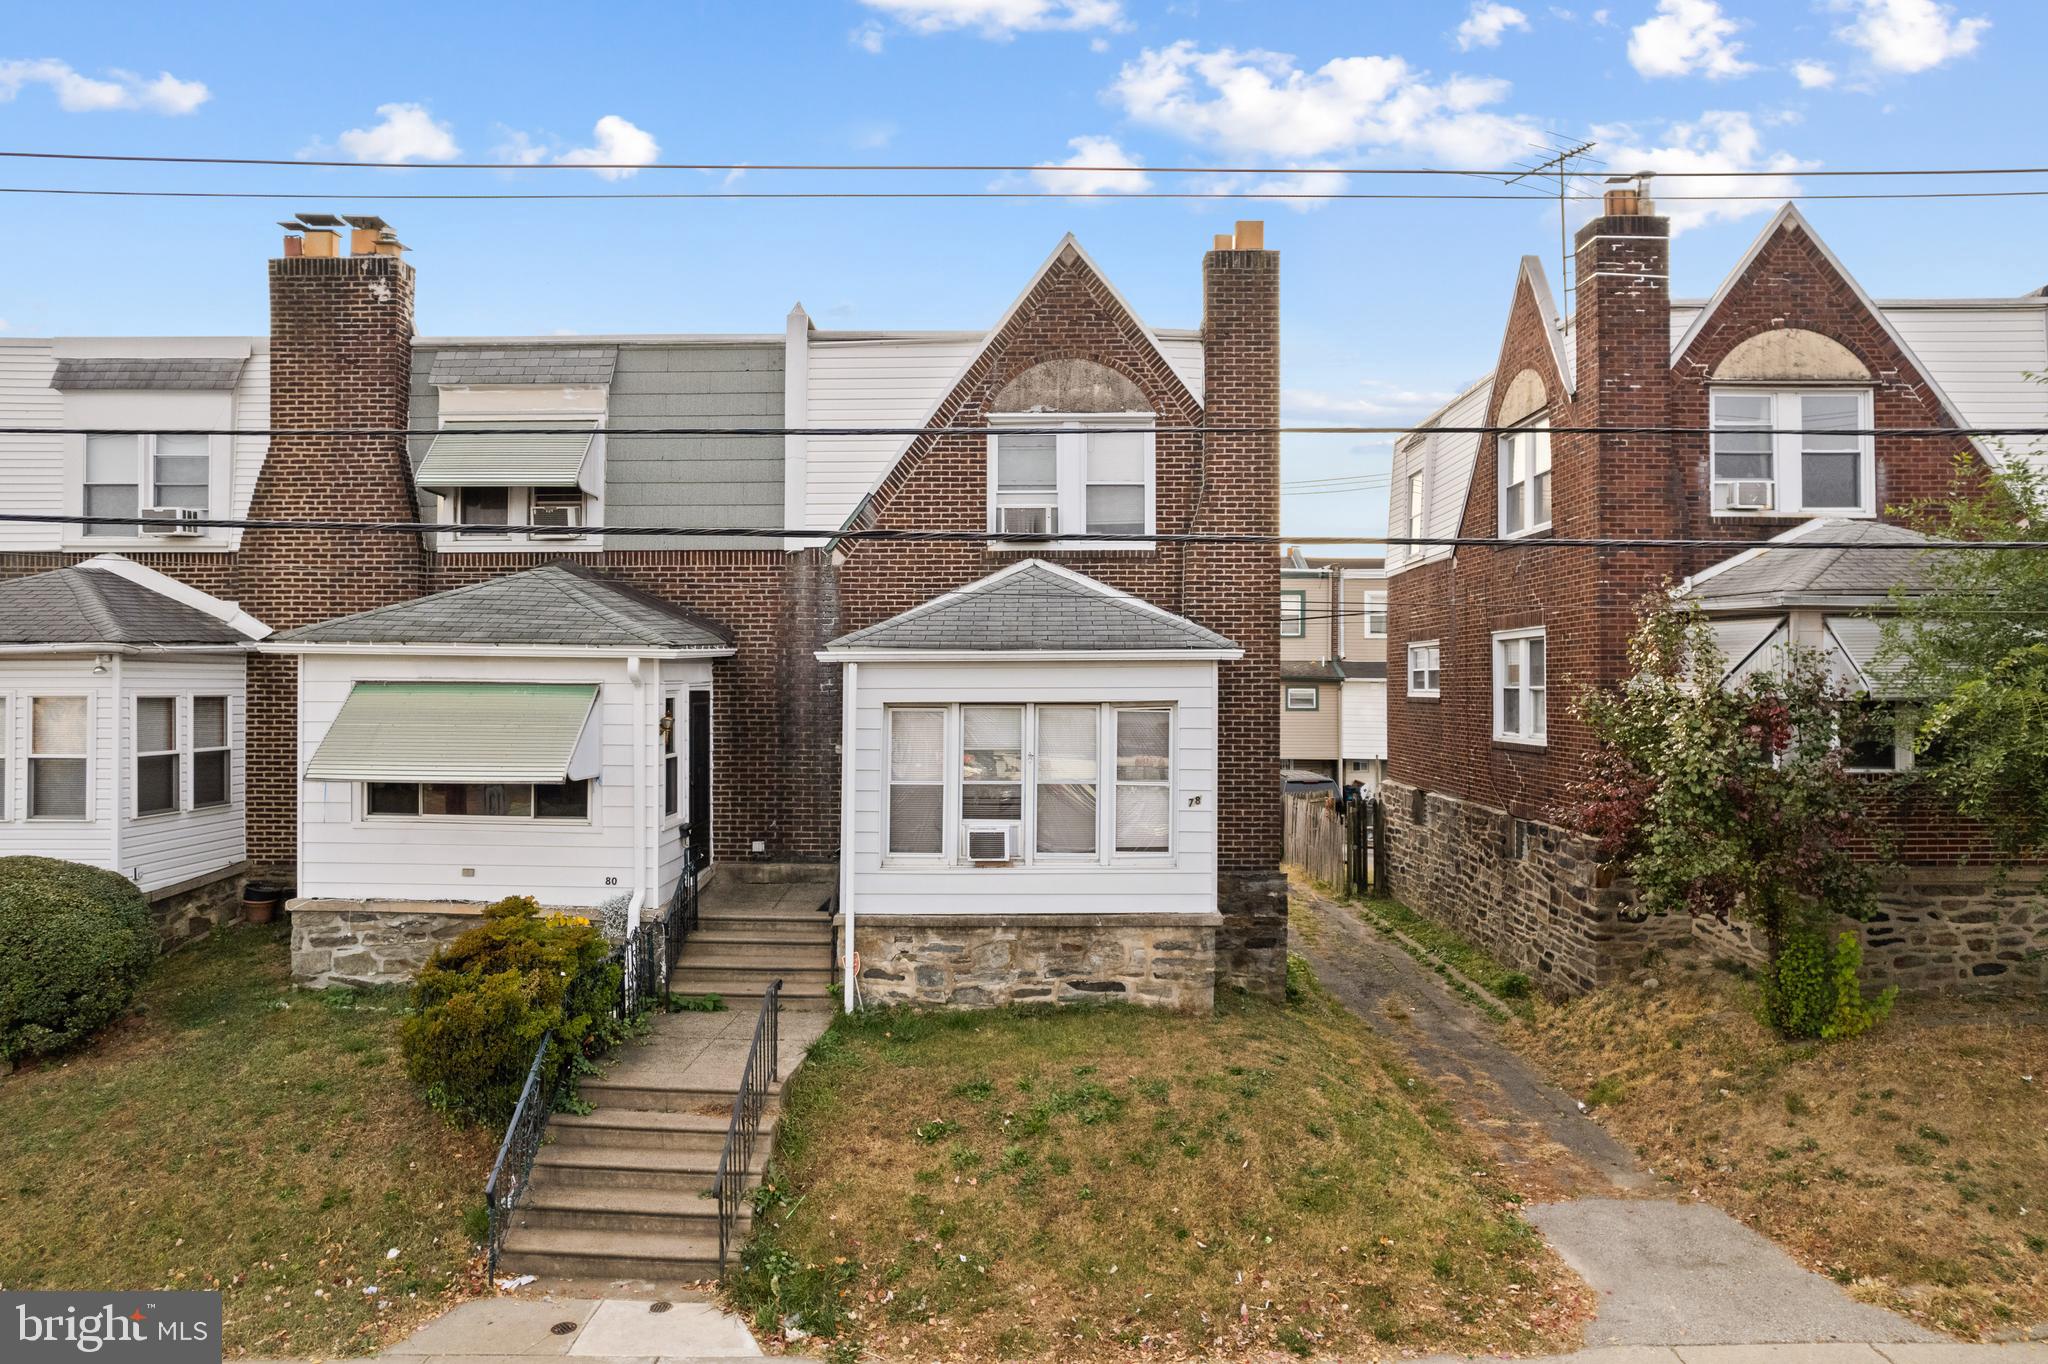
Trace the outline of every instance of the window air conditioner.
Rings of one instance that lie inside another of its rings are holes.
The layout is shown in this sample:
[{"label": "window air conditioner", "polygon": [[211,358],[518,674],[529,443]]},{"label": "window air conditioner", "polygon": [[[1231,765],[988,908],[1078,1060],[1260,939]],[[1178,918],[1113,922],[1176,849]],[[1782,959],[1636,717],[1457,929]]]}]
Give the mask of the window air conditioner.
[{"label": "window air conditioner", "polygon": [[1051,537],[1058,532],[1058,509],[1056,504],[1041,505],[1009,505],[1000,508],[999,528],[1001,533],[1037,537]]},{"label": "window air conditioner", "polygon": [[1768,511],[1774,508],[1774,483],[1769,480],[1730,480],[1717,485],[1722,491],[1724,509],[1743,511]]},{"label": "window air conditioner", "polygon": [[157,536],[200,536],[206,528],[197,523],[206,516],[204,509],[171,507],[173,508],[140,508],[138,515],[144,522],[138,527],[139,533]]},{"label": "window air conditioner", "polygon": [[963,830],[968,860],[975,863],[1007,863],[1014,858],[1013,844],[1017,825],[1012,822],[966,823]]},{"label": "window air conditioner", "polygon": [[529,523],[534,527],[532,538],[578,538],[583,535],[584,497],[581,489],[537,488],[531,494]]}]

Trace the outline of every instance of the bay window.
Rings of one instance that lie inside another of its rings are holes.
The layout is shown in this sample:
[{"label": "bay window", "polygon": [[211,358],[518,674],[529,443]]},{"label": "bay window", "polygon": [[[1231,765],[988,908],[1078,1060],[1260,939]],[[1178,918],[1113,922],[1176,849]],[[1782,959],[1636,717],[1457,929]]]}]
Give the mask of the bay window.
[{"label": "bay window", "polygon": [[1509,432],[1499,438],[1500,535],[1507,536],[1523,535],[1546,529],[1551,525],[1550,489],[1551,473],[1550,433],[1546,419],[1531,426]]},{"label": "bay window", "polygon": [[1875,515],[1874,445],[1871,436],[1845,433],[1868,428],[1872,423],[1868,389],[1789,390],[1718,389],[1710,396],[1712,504],[1715,514]]},{"label": "bay window", "polygon": [[[970,703],[940,706],[891,706],[886,710],[885,857],[928,860],[941,866],[1094,864],[1169,855],[1172,800],[1172,708],[1164,705]],[[1008,858],[969,851],[969,835],[1007,837]]]},{"label": "bay window", "polygon": [[1540,744],[1545,742],[1547,684],[1545,631],[1538,629],[1498,633],[1494,637],[1494,738],[1501,741]]},{"label": "bay window", "polygon": [[1081,430],[1124,424],[1151,424],[1152,416],[1114,416],[1029,417],[1033,431],[995,432],[990,435],[988,524],[991,532],[1054,538],[1062,534],[1119,535],[1138,540],[1152,532],[1154,437],[1148,430]]}]

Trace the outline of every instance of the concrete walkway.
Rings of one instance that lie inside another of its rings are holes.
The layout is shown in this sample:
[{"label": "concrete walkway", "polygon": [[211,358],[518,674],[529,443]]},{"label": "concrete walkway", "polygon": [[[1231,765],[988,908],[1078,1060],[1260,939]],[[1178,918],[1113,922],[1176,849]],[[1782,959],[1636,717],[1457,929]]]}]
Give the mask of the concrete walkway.
[{"label": "concrete walkway", "polygon": [[[740,1081],[759,1015],[758,1008],[731,1008],[713,1012],[655,1013],[645,1035],[625,1044],[602,1072],[607,1084],[640,1085],[732,1093]],[[778,1074],[785,1078],[792,1074],[808,1049],[830,1024],[834,1015],[827,1011],[783,1008],[778,1018]]]},{"label": "concrete walkway", "polygon": [[1893,1364],[1946,1364],[1950,1361],[2048,1361],[2048,1343],[2000,1347],[1960,1345],[1896,1314],[1854,1301],[1830,1280],[1804,1269],[1773,1243],[1714,1207],[1653,1196],[1660,1185],[1610,1134],[1498,1039],[1497,1029],[1428,970],[1348,908],[1296,887],[1293,898],[1300,928],[1291,942],[1337,999],[1399,1048],[1441,1089],[1467,1126],[1496,1148],[1506,1174],[1534,1200],[1525,1212],[1555,1250],[1599,1295],[1597,1318],[1587,1332],[1587,1351],[1569,1358],[1602,1364],[1747,1364],[1751,1361],[1889,1361]]}]

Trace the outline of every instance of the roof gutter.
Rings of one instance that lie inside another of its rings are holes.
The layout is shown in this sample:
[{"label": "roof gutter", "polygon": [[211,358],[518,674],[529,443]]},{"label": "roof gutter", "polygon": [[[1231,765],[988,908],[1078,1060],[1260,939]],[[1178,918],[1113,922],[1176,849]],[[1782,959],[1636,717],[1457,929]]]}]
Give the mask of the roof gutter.
[{"label": "roof gutter", "polygon": [[154,655],[176,653],[232,654],[245,652],[250,646],[243,644],[150,644],[99,642],[0,644],[0,657],[51,654]]},{"label": "roof gutter", "polygon": [[610,658],[624,660],[636,657],[665,659],[726,658],[735,656],[737,649],[731,645],[664,649],[645,646],[589,646],[529,644],[488,645],[484,644],[324,643],[305,641],[253,644],[254,651],[282,655],[388,656],[517,658],[524,657]]},{"label": "roof gutter", "polygon": [[1063,662],[1133,662],[1234,661],[1244,657],[1242,649],[1104,650],[978,650],[827,648],[816,652],[814,656],[826,663],[879,662],[974,662],[997,663],[1054,661]]}]

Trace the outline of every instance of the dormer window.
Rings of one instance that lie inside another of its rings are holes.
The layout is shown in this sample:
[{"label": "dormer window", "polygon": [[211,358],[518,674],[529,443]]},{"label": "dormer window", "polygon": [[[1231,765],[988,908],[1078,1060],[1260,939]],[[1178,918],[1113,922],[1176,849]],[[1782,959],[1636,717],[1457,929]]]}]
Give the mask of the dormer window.
[{"label": "dormer window", "polygon": [[1036,429],[990,435],[988,528],[993,533],[1049,539],[1081,534],[1125,536],[1138,543],[1152,532],[1154,491],[1154,438],[1148,430],[1101,430],[1119,425],[1150,426],[1152,414],[1101,414],[1046,416],[1034,413],[1007,418],[1012,423]]},{"label": "dormer window", "polygon": [[1715,515],[1864,516],[1875,515],[1874,442],[1870,436],[1840,433],[1871,427],[1871,395],[1868,389],[1781,390],[1721,388],[1712,392],[1712,505]]}]

